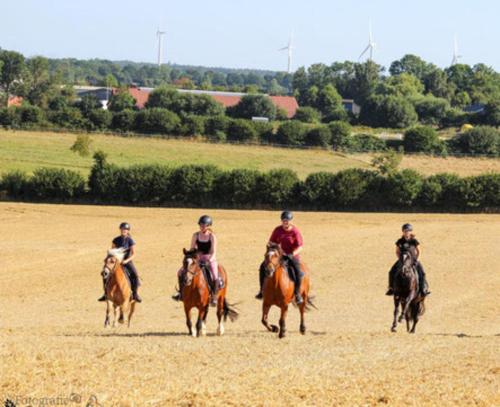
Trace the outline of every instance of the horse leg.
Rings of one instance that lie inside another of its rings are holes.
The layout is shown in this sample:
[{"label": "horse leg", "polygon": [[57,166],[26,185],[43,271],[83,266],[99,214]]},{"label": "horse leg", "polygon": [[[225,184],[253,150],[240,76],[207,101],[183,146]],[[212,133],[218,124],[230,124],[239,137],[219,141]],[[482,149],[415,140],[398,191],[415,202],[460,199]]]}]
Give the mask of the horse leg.
[{"label": "horse leg", "polygon": [[130,305],[130,307],[128,317],[128,327],[130,327],[130,322],[133,314],[135,310],[135,306],[136,302],[134,300]]},{"label": "horse leg", "polygon": [[224,333],[224,329],[223,318],[225,297],[221,295],[218,300],[217,307],[217,316],[218,320],[217,335],[221,337]]},{"label": "horse leg", "polygon": [[264,301],[263,304],[263,311],[261,323],[270,331],[273,332],[278,332],[279,328],[275,325],[269,325],[268,320],[268,315],[271,305],[269,304]]},{"label": "horse leg", "polygon": [[401,323],[403,319],[404,315],[404,310],[406,307],[406,299],[401,299],[401,312],[398,319],[398,322]]},{"label": "horse leg", "polygon": [[400,301],[398,297],[394,296],[394,303],[393,322],[391,328],[391,332],[396,332],[397,322],[397,318]]},{"label": "horse leg", "polygon": [[281,313],[279,323],[280,330],[279,333],[279,338],[281,338],[285,337],[286,333],[286,328],[285,323],[288,309],[288,305],[284,305],[281,309]]},{"label": "horse leg", "polygon": [[299,307],[300,315],[300,325],[299,329],[301,334],[304,335],[306,332],[305,319],[304,321],[305,310],[307,302],[307,294],[303,294],[303,301],[300,305]]},{"label": "horse leg", "polygon": [[191,309],[186,306],[185,305],[186,324],[188,328],[189,335],[196,337],[196,330],[193,330],[191,319]]},{"label": "horse leg", "polygon": [[414,304],[413,303],[412,310],[413,325],[412,327],[410,331],[409,329],[409,333],[415,333],[415,329],[417,324],[419,320],[419,312],[420,304],[418,303]]},{"label": "horse leg", "polygon": [[118,323],[123,324],[124,322],[124,305],[123,305],[119,307],[119,316]]},{"label": "horse leg", "polygon": [[408,318],[409,316],[407,315],[409,310],[409,308],[414,298],[414,294],[412,292],[404,301],[404,305],[403,310],[400,317],[400,322],[402,321],[403,317]]},{"label": "horse leg", "polygon": [[202,307],[198,308],[198,317],[196,325],[197,333],[197,337],[206,335],[206,328],[204,322],[205,307]]},{"label": "horse leg", "polygon": [[113,328],[116,327],[117,315],[117,306],[113,304],[113,313],[114,313],[113,317],[114,317],[112,326]]},{"label": "horse leg", "polygon": [[110,311],[110,300],[106,301],[106,314],[105,318],[104,325],[105,328],[110,325],[110,315],[109,317]]}]

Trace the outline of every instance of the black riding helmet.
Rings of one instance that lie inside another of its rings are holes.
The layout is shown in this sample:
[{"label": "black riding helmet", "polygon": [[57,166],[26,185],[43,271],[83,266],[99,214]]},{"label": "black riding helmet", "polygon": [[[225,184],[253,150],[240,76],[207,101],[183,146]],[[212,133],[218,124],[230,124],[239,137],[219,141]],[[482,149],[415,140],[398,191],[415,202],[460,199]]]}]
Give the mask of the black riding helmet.
[{"label": "black riding helmet", "polygon": [[411,224],[407,223],[402,226],[402,231],[404,232],[409,231],[413,231],[413,226]]},{"label": "black riding helmet", "polygon": [[200,217],[198,223],[199,225],[203,224],[204,225],[211,226],[212,224],[212,219],[211,217],[207,215],[204,215]]},{"label": "black riding helmet", "polygon": [[131,227],[129,223],[127,222],[122,222],[119,227],[120,231],[121,230],[125,229],[130,231]]},{"label": "black riding helmet", "polygon": [[281,219],[282,221],[285,220],[291,221],[293,218],[293,216],[292,212],[288,211],[283,211],[281,215]]}]

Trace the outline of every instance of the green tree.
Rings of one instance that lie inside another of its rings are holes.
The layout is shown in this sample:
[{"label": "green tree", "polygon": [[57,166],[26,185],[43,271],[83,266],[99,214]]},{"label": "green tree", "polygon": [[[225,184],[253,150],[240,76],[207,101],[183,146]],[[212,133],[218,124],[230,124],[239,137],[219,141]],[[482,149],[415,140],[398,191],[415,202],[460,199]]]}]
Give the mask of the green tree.
[{"label": "green tree", "polygon": [[135,108],[136,103],[136,99],[130,94],[126,88],[124,88],[117,91],[113,93],[110,98],[108,106],[108,110],[115,112],[120,112],[127,109],[132,110]]},{"label": "green tree", "polygon": [[12,51],[2,51],[0,53],[1,68],[0,75],[0,88],[2,88],[5,94],[5,105],[7,106],[9,97],[11,94],[16,93],[16,87],[20,88],[22,85],[25,72],[25,60],[22,54]]},{"label": "green tree", "polygon": [[406,131],[404,135],[404,149],[408,152],[414,152],[435,153],[439,154],[443,153],[445,149],[444,144],[439,138],[437,132],[432,127],[424,126],[417,126]]},{"label": "green tree", "polygon": [[247,95],[243,96],[238,104],[230,108],[227,108],[227,113],[231,116],[238,118],[250,119],[253,117],[265,117],[270,120],[274,120],[276,116],[276,107],[273,103],[270,98],[264,95]]},{"label": "green tree", "polygon": [[41,57],[35,57],[28,60],[26,65],[27,67],[27,72],[26,79],[24,83],[25,89],[24,93],[28,101],[32,104],[43,108],[47,108],[49,100],[57,94],[56,85],[54,81],[50,76],[48,59]]}]

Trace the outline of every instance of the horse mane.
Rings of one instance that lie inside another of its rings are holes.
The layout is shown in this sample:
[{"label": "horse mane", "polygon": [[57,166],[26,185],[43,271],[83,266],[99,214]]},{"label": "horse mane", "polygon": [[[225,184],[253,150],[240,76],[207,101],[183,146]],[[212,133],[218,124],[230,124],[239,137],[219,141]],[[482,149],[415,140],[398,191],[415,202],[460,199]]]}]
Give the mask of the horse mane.
[{"label": "horse mane", "polygon": [[282,250],[279,244],[272,242],[271,242],[267,244],[266,249],[266,253],[270,250],[277,250],[280,255],[282,254]]},{"label": "horse mane", "polygon": [[183,249],[183,253],[185,258],[196,258],[197,256],[198,250],[194,248],[189,250]]},{"label": "horse mane", "polygon": [[113,249],[109,249],[107,253],[108,257],[113,257],[117,259],[119,263],[122,263],[124,259],[125,255],[125,249],[121,248],[111,248]]}]

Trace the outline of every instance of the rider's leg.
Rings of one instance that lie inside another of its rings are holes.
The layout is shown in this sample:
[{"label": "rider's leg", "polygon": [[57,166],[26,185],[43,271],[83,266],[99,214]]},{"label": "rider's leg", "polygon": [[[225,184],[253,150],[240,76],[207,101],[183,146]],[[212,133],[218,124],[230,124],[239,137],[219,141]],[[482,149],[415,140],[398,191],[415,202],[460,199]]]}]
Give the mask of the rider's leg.
[{"label": "rider's leg", "polygon": [[106,286],[107,278],[103,275],[105,274],[101,274],[102,276],[103,282],[103,286],[104,294],[97,300],[102,302],[105,301],[106,301]]},{"label": "rider's leg", "polygon": [[397,270],[398,261],[392,267],[389,272],[388,277],[389,275],[388,288],[386,295],[393,295],[393,291],[394,277]]},{"label": "rider's leg", "polygon": [[258,294],[254,297],[261,300],[263,297],[263,286],[265,278],[265,274],[266,270],[265,271],[265,266],[264,262],[262,262],[259,268],[259,282],[260,288]]},{"label": "rider's leg", "polygon": [[177,273],[179,291],[178,292],[176,295],[172,296],[173,299],[177,301],[182,301],[182,293],[184,286],[184,274],[183,276],[184,269],[182,268],[180,268]]},{"label": "rider's leg", "polygon": [[419,275],[419,290],[421,294],[425,296],[426,295],[430,294],[430,292],[428,289],[428,284],[426,279],[426,275],[422,265],[418,260],[416,263],[416,268]]},{"label": "rider's leg", "polygon": [[290,258],[290,263],[292,266],[294,270],[295,284],[294,291],[295,299],[297,304],[301,304],[303,301],[302,297],[300,293],[300,289],[303,275],[303,273],[301,269],[300,260],[297,256],[295,256]]},{"label": "rider's leg", "polygon": [[142,300],[138,294],[137,290],[138,290],[139,285],[140,285],[137,271],[133,262],[130,262],[124,265],[124,266],[128,272],[128,276],[129,275],[132,288],[133,299],[137,302],[142,302]]}]

